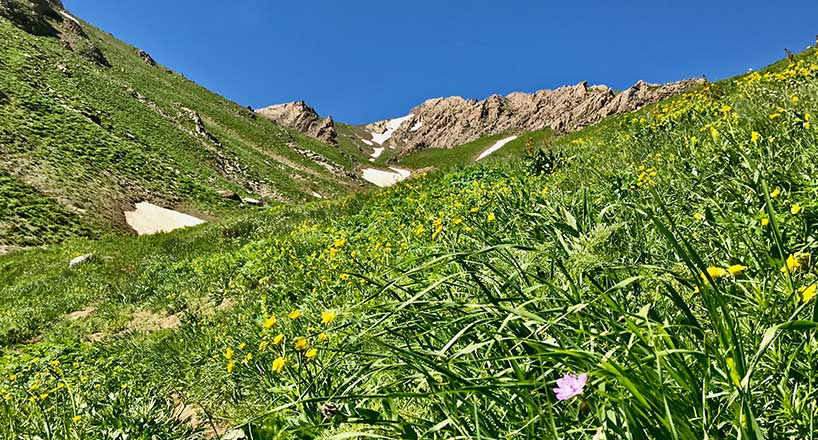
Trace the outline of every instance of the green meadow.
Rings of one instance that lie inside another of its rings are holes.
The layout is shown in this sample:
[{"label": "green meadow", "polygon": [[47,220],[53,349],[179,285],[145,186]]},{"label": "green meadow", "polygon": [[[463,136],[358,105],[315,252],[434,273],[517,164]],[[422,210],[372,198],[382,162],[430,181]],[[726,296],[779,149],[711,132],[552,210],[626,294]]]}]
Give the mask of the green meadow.
[{"label": "green meadow", "polygon": [[[566,136],[528,134],[504,148],[517,158],[468,166],[435,150],[450,167],[384,190],[304,204],[256,209],[199,227],[148,237],[73,238],[61,244],[0,256],[0,437],[34,439],[324,438],[769,439],[810,439],[815,433],[818,355],[815,251],[818,216],[818,134],[813,116],[818,104],[818,54],[812,49],[762,71],[724,81]],[[587,382],[564,400],[557,399],[558,379],[586,374]],[[67,261],[89,252],[93,258],[69,270]]]}]

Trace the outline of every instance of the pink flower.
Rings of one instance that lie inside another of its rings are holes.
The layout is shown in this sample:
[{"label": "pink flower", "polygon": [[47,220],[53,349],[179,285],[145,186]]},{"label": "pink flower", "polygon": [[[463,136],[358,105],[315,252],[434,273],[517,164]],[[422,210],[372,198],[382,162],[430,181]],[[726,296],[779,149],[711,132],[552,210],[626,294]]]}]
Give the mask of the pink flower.
[{"label": "pink flower", "polygon": [[587,381],[587,374],[575,375],[567,374],[562,378],[557,380],[558,387],[553,389],[558,400],[567,400],[577,395],[581,394],[584,387]]}]

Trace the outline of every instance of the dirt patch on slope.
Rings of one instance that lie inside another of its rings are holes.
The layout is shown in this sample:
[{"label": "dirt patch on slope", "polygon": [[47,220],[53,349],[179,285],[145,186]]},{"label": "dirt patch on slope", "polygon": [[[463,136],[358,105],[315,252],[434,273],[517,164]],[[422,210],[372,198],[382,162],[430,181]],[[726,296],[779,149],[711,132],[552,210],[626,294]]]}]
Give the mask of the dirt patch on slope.
[{"label": "dirt patch on slope", "polygon": [[177,315],[165,315],[145,310],[141,310],[133,314],[132,318],[127,327],[128,330],[145,333],[159,330],[180,328],[181,324],[181,321]]}]

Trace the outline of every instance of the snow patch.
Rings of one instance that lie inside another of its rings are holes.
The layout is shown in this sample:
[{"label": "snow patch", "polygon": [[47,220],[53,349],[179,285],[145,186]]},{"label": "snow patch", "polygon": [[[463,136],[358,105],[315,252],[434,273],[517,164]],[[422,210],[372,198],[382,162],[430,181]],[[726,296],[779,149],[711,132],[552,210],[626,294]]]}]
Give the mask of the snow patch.
[{"label": "snow patch", "polygon": [[410,132],[412,132],[416,131],[422,127],[422,120],[419,119],[410,129]]},{"label": "snow patch", "polygon": [[371,168],[367,168],[363,170],[363,178],[379,187],[387,187],[392,186],[405,179],[411,175],[411,171],[394,167],[390,167],[390,171]]},{"label": "snow patch", "polygon": [[498,150],[504,146],[508,143],[516,139],[519,136],[512,136],[505,138],[498,141],[491,147],[483,151],[476,159],[476,162],[488,156],[494,152]]},{"label": "snow patch", "polygon": [[172,210],[160,207],[147,202],[142,202],[135,205],[135,210],[124,212],[126,223],[140,235],[145,235],[171,231],[177,229],[194,226],[205,223],[205,221],[189,215]]},{"label": "snow patch", "polygon": [[374,161],[376,159],[383,153],[384,149],[385,148],[382,147],[378,148],[374,148],[374,150],[370,157],[370,161]]},{"label": "snow patch", "polygon": [[371,141],[364,139],[362,139],[362,142],[365,144],[369,146],[373,146],[374,145]]},{"label": "snow patch", "polygon": [[78,24],[80,24],[79,22],[76,18],[69,14],[64,11],[59,11],[60,14],[64,17]]},{"label": "snow patch", "polygon": [[400,126],[402,124],[406,121],[413,117],[414,115],[410,113],[409,115],[399,118],[392,119],[387,121],[386,128],[384,132],[380,134],[372,132],[371,134],[373,142],[374,142],[380,145],[387,141]]}]

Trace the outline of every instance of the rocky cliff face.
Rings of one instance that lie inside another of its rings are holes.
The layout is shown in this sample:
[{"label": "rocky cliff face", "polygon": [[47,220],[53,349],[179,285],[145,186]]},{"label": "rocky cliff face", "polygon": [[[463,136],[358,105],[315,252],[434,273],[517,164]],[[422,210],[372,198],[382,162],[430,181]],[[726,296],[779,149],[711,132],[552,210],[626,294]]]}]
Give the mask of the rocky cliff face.
[{"label": "rocky cliff face", "polygon": [[[608,116],[633,111],[644,106],[683,92],[703,81],[694,79],[661,85],[654,85],[641,81],[625,91],[618,93],[606,86],[590,86],[585,82],[552,90],[542,90],[532,94],[512,93],[505,97],[494,95],[484,100],[469,100],[457,97],[431,99],[412,110],[407,117],[369,124],[366,128],[371,132],[375,141],[386,147],[399,149],[405,152],[425,148],[451,148],[477,139],[483,136],[508,132],[521,132],[550,128],[558,132],[570,132],[599,121]],[[378,142],[383,136],[387,136],[386,140]]]},{"label": "rocky cliff face", "polygon": [[59,38],[62,42],[64,47],[81,55],[101,66],[111,67],[103,52],[87,37],[79,21],[65,10],[60,0],[0,0],[0,16],[7,18],[17,27],[33,35]]},{"label": "rocky cliff face", "polygon": [[275,105],[255,111],[260,115],[266,117],[280,124],[302,132],[323,142],[331,144],[337,144],[337,135],[332,117],[325,118],[321,118],[312,107],[308,106],[302,101]]}]

